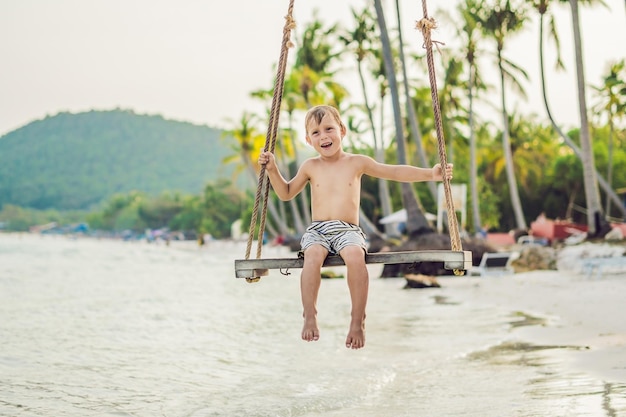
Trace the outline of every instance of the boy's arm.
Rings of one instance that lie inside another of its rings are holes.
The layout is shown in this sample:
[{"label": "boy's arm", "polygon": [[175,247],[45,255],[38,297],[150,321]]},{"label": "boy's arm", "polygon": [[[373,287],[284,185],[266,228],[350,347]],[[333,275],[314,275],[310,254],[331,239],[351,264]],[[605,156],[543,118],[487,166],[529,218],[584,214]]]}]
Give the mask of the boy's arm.
[{"label": "boy's arm", "polygon": [[[367,156],[363,156],[364,160],[364,173],[373,177],[402,182],[442,181],[443,177],[443,173],[440,163],[431,168],[424,168],[407,165],[400,165],[382,164]],[[453,169],[453,164],[447,164],[448,166],[446,170],[447,178],[452,179]]]},{"label": "boy's arm", "polygon": [[291,200],[303,190],[309,180],[308,176],[304,174],[303,166],[304,167],[307,161],[302,165],[294,177],[289,182],[284,178],[280,172],[275,161],[274,155],[270,152],[262,152],[258,161],[260,165],[265,165],[268,176],[273,189],[277,196],[283,201]]}]

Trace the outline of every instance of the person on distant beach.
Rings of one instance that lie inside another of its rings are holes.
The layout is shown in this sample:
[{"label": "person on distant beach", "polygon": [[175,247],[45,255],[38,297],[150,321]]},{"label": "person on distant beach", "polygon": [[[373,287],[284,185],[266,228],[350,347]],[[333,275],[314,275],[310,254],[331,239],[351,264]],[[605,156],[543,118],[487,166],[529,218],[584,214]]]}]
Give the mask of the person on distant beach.
[{"label": "person on distant beach", "polygon": [[[347,268],[347,279],[351,300],[351,322],[345,343],[347,348],[358,349],[365,345],[365,320],[369,278],[365,260],[366,246],[366,237],[359,225],[361,178],[364,174],[374,177],[403,182],[440,181],[443,174],[441,165],[437,164],[432,168],[422,168],[406,165],[392,165],[380,163],[368,156],[348,153],[343,150],[342,141],[348,131],[335,107],[322,105],[311,108],[307,113],[305,119],[306,142],[316,150],[318,155],[303,162],[295,176],[289,182],[282,176],[271,152],[262,152],[257,162],[265,167],[271,184],[278,197],[284,201],[294,199],[310,182],[311,194],[312,223],[301,238],[301,249],[304,255],[304,262],[301,278],[301,294],[304,322],[301,336],[304,341],[315,341],[319,339],[316,304],[321,281],[321,267],[328,254],[340,254]],[[453,168],[449,163],[446,169],[446,178],[452,178]]]}]

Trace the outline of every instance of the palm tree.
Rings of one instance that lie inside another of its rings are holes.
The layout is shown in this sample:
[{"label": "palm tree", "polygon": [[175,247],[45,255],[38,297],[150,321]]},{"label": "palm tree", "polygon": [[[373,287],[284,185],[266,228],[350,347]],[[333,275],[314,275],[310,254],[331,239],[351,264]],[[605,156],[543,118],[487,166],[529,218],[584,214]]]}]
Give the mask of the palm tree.
[{"label": "palm tree", "polygon": [[389,88],[389,82],[386,75],[385,62],[381,46],[379,49],[374,49],[372,53],[374,64],[371,70],[371,73],[377,83],[379,104],[378,107],[378,132],[376,136],[377,140],[374,144],[377,152],[381,152],[380,161],[384,160],[386,118],[385,107],[385,103],[388,96]]},{"label": "palm tree", "polygon": [[576,63],[577,85],[580,121],[580,139],[582,154],[583,176],[587,208],[587,216],[589,235],[594,236],[604,233],[610,228],[603,216],[596,173],[594,156],[589,126],[587,110],[584,68],[582,53],[582,47],[578,8],[578,0],[569,0],[572,14],[572,21],[574,36]]},{"label": "palm tree", "polygon": [[[364,62],[368,57],[372,55],[376,41],[374,37],[376,23],[372,14],[367,8],[359,13],[353,7],[351,10],[356,26],[352,31],[348,31],[343,35],[339,36],[340,40],[344,43],[347,49],[354,53],[356,59],[359,78],[363,95],[364,105],[373,139],[374,147],[375,159],[380,162],[384,162],[384,148],[379,144],[373,112],[373,108],[368,95],[364,67]],[[391,202],[391,198],[387,181],[383,179],[378,179],[379,195],[382,213],[384,217],[391,214],[393,210]],[[385,235],[390,236],[397,235],[396,228],[391,224],[385,224]]]},{"label": "palm tree", "polygon": [[476,55],[478,48],[478,42],[479,32],[478,23],[474,17],[477,13],[477,9],[483,3],[479,0],[467,0],[466,4],[459,4],[457,7],[457,13],[460,17],[461,25],[457,30],[457,36],[462,40],[463,50],[467,64],[467,75],[468,79],[466,83],[468,100],[468,113],[470,156],[470,190],[474,231],[479,233],[482,229],[478,191],[477,152],[476,140],[474,110],[474,102],[475,90],[480,90],[486,88],[482,81],[476,59]]},{"label": "palm tree", "polygon": [[513,158],[510,143],[510,136],[508,122],[509,117],[506,106],[506,81],[524,95],[523,88],[514,73],[528,79],[526,72],[520,67],[503,57],[505,42],[509,36],[522,29],[523,25],[527,18],[527,8],[524,3],[520,2],[512,5],[511,0],[496,0],[496,3],[490,6],[486,5],[477,9],[477,19],[481,26],[484,33],[496,42],[496,59],[500,77],[501,101],[501,111],[503,127],[502,132],[502,143],[506,164],[507,179],[512,206],[518,228],[526,231],[527,227],[520,199],[514,169]]},{"label": "palm tree", "polygon": [[[401,16],[399,0],[396,0],[396,16],[398,27],[398,51],[403,78],[403,86],[405,98],[406,115],[411,136],[415,145],[421,166],[426,167],[430,165],[426,154],[423,147],[422,136],[411,96],[411,91],[408,78],[406,64],[404,49],[404,45],[402,33]],[[434,200],[436,200],[437,196],[437,185],[433,182],[428,182],[427,185]]]},{"label": "palm tree", "polygon": [[[229,120],[232,126],[232,129],[225,129],[222,134],[222,140],[230,140],[230,146],[236,152],[232,155],[224,158],[222,163],[239,163],[235,172],[247,171],[257,184],[258,174],[258,164],[256,164],[259,155],[265,144],[265,136],[257,130],[254,124],[258,117],[249,113],[244,112],[238,122]],[[281,234],[288,235],[288,229],[287,225],[272,201],[268,199],[268,209]],[[271,224],[267,224],[268,230],[275,235],[277,234]]]},{"label": "palm tree", "polygon": [[319,19],[317,9],[313,15],[313,21],[305,27],[299,47],[296,53],[296,60],[291,71],[297,73],[293,75],[300,80],[300,92],[308,108],[318,104],[328,104],[337,107],[348,94],[346,89],[334,80],[334,73],[331,69],[332,64],[339,57],[339,53],[333,50],[335,43],[333,37],[337,31],[337,24],[326,28]]},{"label": "palm tree", "polygon": [[[615,123],[626,116],[626,61],[622,60],[611,65],[607,74],[604,78],[604,82],[601,86],[593,87],[597,94],[599,101],[595,108],[595,112],[600,115],[605,115],[608,120],[609,132],[608,147],[607,182],[612,189],[613,169],[613,154]],[[607,193],[605,212],[607,216],[610,216],[611,200]]]},{"label": "palm tree", "polygon": [[[291,142],[291,146],[293,150],[293,159],[295,163],[295,168],[299,167],[300,161],[296,131],[293,124],[294,114],[298,109],[306,109],[306,104],[303,99],[298,90],[298,78],[294,77],[295,71],[291,71],[287,76],[285,80],[282,104],[284,109],[287,113],[289,138]],[[299,198],[301,206],[301,213],[306,224],[311,224],[311,219],[309,197],[307,191],[299,194]],[[291,170],[288,171],[291,178]]]},{"label": "palm tree", "polygon": [[[444,136],[448,141],[448,154],[447,158],[450,163],[454,162],[456,144],[454,139],[460,136],[455,131],[457,127],[456,122],[463,121],[463,117],[465,110],[461,102],[461,97],[458,93],[466,88],[465,84],[461,77],[464,72],[464,60],[451,54],[442,57],[443,74],[439,91],[439,99],[442,117],[442,124]],[[462,91],[463,95],[466,91]]]},{"label": "palm tree", "polygon": [[318,9],[313,11],[313,19],[304,29],[301,42],[296,54],[296,67],[301,67],[308,66],[314,73],[323,74],[328,72],[329,63],[339,56],[338,52],[333,51],[333,43],[329,41],[329,36],[335,33],[338,27],[335,25],[325,28],[323,22],[319,19]]},{"label": "palm tree", "polygon": [[[292,123],[292,114],[298,101],[293,92],[289,90],[289,77],[284,80],[284,88],[282,104],[282,108],[285,108],[288,114],[288,120],[289,126],[287,130],[279,130],[277,141],[279,150],[276,154],[276,160],[280,170],[286,178],[292,178],[291,161],[295,160],[297,165],[297,144],[294,138]],[[296,198],[285,202],[277,201],[282,219],[287,219],[285,204],[290,205],[295,230],[297,234],[302,234],[305,230],[305,223],[302,217],[303,216],[298,208]],[[254,91],[251,95],[269,103],[273,95],[273,89]],[[308,214],[310,211],[307,198],[305,193],[301,193],[299,198],[302,202],[302,212]],[[270,121],[270,109],[266,108],[267,112],[266,120]],[[307,217],[307,223],[310,223],[310,213]]]},{"label": "palm tree", "polygon": [[[553,127],[560,137],[574,152],[581,161],[583,156],[581,150],[575,142],[567,135],[562,130],[556,122],[551,111],[547,95],[545,75],[544,33],[545,25],[544,19],[548,17],[549,39],[554,41],[556,53],[556,70],[565,69],[560,57],[560,42],[556,28],[554,16],[550,11],[550,5],[557,0],[531,0],[532,4],[537,10],[540,15],[539,34],[539,51],[540,71],[542,94],[544,105],[547,115]],[[596,171],[596,176],[599,184],[605,192],[610,200],[617,204],[618,209],[621,211],[622,215],[626,215],[626,208],[619,197],[600,173]],[[601,0],[588,0],[589,4],[597,3],[604,4]],[[559,0],[559,2],[565,2],[569,0]]]},{"label": "palm tree", "polygon": [[[532,116],[522,116],[513,112],[509,118],[509,127],[511,139],[511,147],[516,163],[516,177],[521,185],[522,191],[529,198],[534,195],[544,176],[546,167],[550,165],[550,158],[557,154],[559,144],[555,139],[553,130],[548,126],[544,126],[534,121]],[[544,211],[539,208],[539,212]]]},{"label": "palm tree", "polygon": [[[398,89],[395,72],[395,67],[393,61],[391,44],[389,38],[381,0],[374,0],[375,9],[382,43],[382,49],[385,67],[391,95],[394,114],[394,121],[396,133],[396,142],[398,158],[398,164],[407,164],[407,155],[402,122]],[[419,207],[415,192],[411,184],[407,183],[401,183],[402,197],[404,206],[407,211],[407,231],[409,235],[426,231],[432,231],[425,216]]]}]

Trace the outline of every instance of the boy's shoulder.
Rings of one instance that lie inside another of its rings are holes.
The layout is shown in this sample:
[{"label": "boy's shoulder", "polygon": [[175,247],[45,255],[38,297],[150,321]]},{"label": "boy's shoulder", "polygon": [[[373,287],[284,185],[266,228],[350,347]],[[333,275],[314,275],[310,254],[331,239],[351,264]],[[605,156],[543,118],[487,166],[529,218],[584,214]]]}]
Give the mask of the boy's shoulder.
[{"label": "boy's shoulder", "polygon": [[361,164],[365,164],[373,160],[372,158],[366,155],[353,153],[346,153],[346,157],[349,162],[361,165]]}]

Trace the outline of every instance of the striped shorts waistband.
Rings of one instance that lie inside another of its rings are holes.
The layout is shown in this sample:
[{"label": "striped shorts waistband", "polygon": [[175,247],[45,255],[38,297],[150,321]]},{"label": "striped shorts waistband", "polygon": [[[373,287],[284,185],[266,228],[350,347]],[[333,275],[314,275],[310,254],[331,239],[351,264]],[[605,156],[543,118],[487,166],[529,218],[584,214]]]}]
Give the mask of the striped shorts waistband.
[{"label": "striped shorts waistband", "polygon": [[361,228],[357,225],[343,221],[339,220],[331,220],[327,221],[313,221],[306,231],[314,231],[321,234],[326,235],[332,234],[340,232],[351,231],[361,231]]}]

